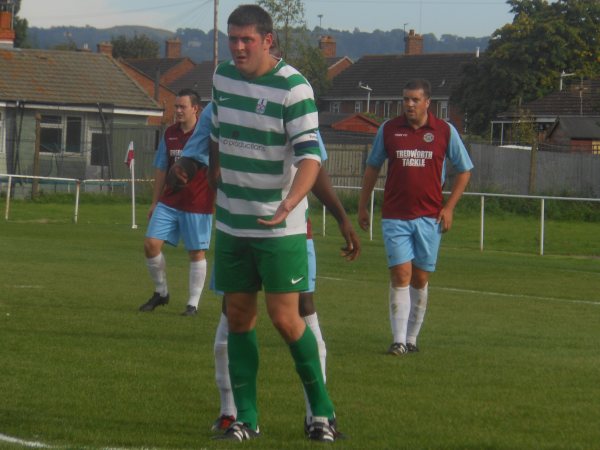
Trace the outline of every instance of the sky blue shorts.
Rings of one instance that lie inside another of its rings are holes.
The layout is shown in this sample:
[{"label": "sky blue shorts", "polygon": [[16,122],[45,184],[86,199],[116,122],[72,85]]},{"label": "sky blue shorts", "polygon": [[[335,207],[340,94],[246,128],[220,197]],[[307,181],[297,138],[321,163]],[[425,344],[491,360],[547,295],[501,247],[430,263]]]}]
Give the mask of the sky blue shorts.
[{"label": "sky blue shorts", "polygon": [[183,240],[186,251],[199,250],[208,250],[210,242],[212,223],[212,214],[204,214],[181,211],[163,204],[159,202],[153,212],[146,233],[146,237],[162,240],[173,246],[177,246],[180,240]]},{"label": "sky blue shorts", "polygon": [[407,262],[412,261],[415,266],[427,272],[434,272],[436,265],[438,252],[441,240],[441,224],[437,224],[435,218],[424,217],[411,220],[383,219],[382,224],[383,238],[387,256],[388,268]]}]

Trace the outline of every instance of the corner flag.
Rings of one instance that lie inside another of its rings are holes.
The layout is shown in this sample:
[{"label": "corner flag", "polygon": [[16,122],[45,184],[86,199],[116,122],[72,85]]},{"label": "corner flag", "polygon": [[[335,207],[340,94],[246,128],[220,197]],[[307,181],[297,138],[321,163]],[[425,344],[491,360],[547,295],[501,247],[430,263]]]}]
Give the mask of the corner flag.
[{"label": "corner flag", "polygon": [[128,149],[126,153],[124,163],[129,167],[127,168],[131,168],[131,163],[134,159],[134,145],[133,141],[130,141]]},{"label": "corner flag", "polygon": [[137,229],[135,209],[135,164],[134,149],[134,145],[133,141],[130,141],[128,149],[125,156],[124,162],[128,167],[131,173],[131,187],[132,209],[132,229]]}]

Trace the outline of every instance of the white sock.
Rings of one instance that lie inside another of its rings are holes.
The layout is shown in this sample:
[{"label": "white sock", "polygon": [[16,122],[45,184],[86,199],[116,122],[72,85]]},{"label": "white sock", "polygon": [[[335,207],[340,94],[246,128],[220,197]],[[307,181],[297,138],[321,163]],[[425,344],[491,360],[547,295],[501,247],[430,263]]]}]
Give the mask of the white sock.
[{"label": "white sock", "polygon": [[234,400],[230,380],[228,366],[227,338],[228,336],[228,324],[227,317],[222,313],[220,321],[216,331],[214,345],[215,369],[215,377],[220,396],[220,415],[237,416],[237,411]]},{"label": "white sock", "polygon": [[315,336],[318,346],[318,350],[324,381],[326,378],[326,346],[320,329],[318,317],[316,312],[303,318],[306,324],[311,330]]},{"label": "white sock", "polygon": [[428,283],[421,289],[416,289],[411,286],[410,290],[411,308],[407,331],[407,342],[416,345],[417,340],[424,318],[426,311],[428,299]]},{"label": "white sock", "polygon": [[205,258],[204,260],[190,262],[189,275],[189,294],[188,305],[193,306],[197,308],[199,303],[201,294],[204,286],[207,270],[207,262]]},{"label": "white sock", "polygon": [[166,261],[161,251],[158,256],[151,258],[146,258],[146,262],[152,281],[154,282],[155,288],[154,290],[164,297],[168,294],[167,280],[166,275]]},{"label": "white sock", "polygon": [[[315,336],[318,346],[318,350],[324,382],[326,379],[326,346],[320,328],[317,314],[316,312],[303,318],[306,324],[311,330]],[[304,390],[304,394],[306,409],[306,415],[310,424],[312,417],[312,412],[308,398]]]},{"label": "white sock", "polygon": [[390,285],[389,294],[389,312],[394,344],[395,343],[401,343],[406,344],[407,327],[411,306],[409,290],[409,286],[403,287],[394,287]]}]

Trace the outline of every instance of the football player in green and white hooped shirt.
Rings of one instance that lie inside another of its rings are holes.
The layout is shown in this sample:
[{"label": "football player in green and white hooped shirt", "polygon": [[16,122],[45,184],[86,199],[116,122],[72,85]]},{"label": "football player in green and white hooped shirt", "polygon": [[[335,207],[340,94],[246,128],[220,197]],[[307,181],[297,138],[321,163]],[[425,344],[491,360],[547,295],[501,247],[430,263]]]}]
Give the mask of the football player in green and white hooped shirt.
[{"label": "football player in green and white hooped shirt", "polygon": [[257,294],[264,286],[267,310],[274,325],[288,345],[311,405],[314,416],[307,435],[311,440],[334,441],[337,437],[334,408],[324,384],[315,336],[298,313],[299,292],[308,288],[306,240],[306,196],[312,187],[320,169],[320,153],[316,135],[318,120],[312,89],[303,76],[282,60],[273,59],[270,55],[273,28],[270,15],[257,5],[240,5],[228,17],[228,38],[232,60],[219,65],[213,78],[213,118],[210,177],[217,190],[216,214],[215,275],[216,289],[225,292],[227,300],[229,372],[237,411],[237,421],[220,437],[239,441],[259,437],[256,384],[259,357],[255,328],[257,316]]}]

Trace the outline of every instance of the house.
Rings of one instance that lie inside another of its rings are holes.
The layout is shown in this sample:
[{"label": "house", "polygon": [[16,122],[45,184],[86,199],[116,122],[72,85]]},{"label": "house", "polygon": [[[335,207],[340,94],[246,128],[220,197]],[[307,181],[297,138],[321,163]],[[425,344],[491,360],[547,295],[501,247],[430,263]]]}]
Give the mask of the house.
[{"label": "house", "polygon": [[467,53],[422,54],[422,37],[411,30],[406,39],[406,53],[401,55],[368,55],[361,58],[333,79],[332,86],[320,100],[320,111],[328,111],[335,114],[344,113],[369,113],[384,118],[394,117],[402,113],[402,93],[404,85],[410,80],[416,78],[425,78],[431,83],[432,93],[430,109],[439,117],[452,122],[460,131],[463,127],[463,117],[461,112],[450,103],[450,95],[460,79],[463,66],[472,62],[477,56],[476,52]]},{"label": "house", "polygon": [[563,151],[566,149],[571,152],[591,153],[600,155],[600,116],[569,116],[561,117],[559,116],[548,132],[544,141],[540,146],[540,150],[557,151]]},{"label": "house", "polygon": [[215,68],[214,61],[204,61],[199,63],[192,69],[185,74],[170,83],[168,87],[175,92],[177,92],[184,88],[190,88],[196,91],[200,97],[201,104],[205,105],[212,100],[212,79]]},{"label": "house", "polygon": [[[117,158],[119,167],[123,166],[121,157],[114,156],[112,151],[115,143],[113,131],[120,127],[145,127],[151,117],[162,117],[162,108],[140,86],[126,74],[112,57],[101,53],[28,49],[14,49],[10,43],[0,49],[0,173],[35,175],[75,178],[103,178],[113,176]],[[125,145],[120,155],[127,151]]]},{"label": "house", "polygon": [[[543,143],[546,139],[547,134],[554,129],[558,119],[594,117],[600,115],[600,80],[583,80],[563,88],[561,83],[558,90],[536,100],[526,103],[519,108],[513,108],[498,115],[496,119],[491,123],[491,137],[493,141],[499,142],[501,146],[505,143],[514,141],[514,128],[516,124],[523,120],[532,122],[538,132],[538,139]],[[555,141],[549,145],[557,145]],[[566,152],[571,146],[567,145]]]},{"label": "house", "polygon": [[327,74],[327,79],[332,79],[351,66],[353,62],[349,57],[345,56],[341,57],[337,56],[337,45],[335,39],[329,35],[320,37],[318,45],[327,64],[328,69]]},{"label": "house", "polygon": [[[174,123],[175,112],[174,107],[175,99],[179,89],[171,88],[171,84],[195,69],[196,65],[189,57],[181,57],[181,41],[177,38],[165,40],[165,58],[150,58],[120,59],[119,61],[127,74],[139,83],[149,95],[153,97],[163,108],[165,112],[162,118],[150,120],[152,125],[169,125]],[[104,51],[112,52],[112,46]]]}]

